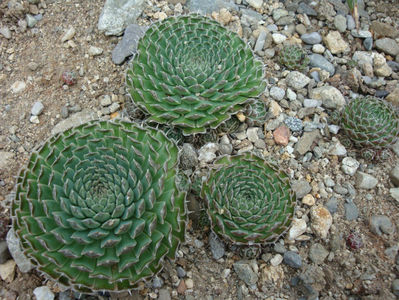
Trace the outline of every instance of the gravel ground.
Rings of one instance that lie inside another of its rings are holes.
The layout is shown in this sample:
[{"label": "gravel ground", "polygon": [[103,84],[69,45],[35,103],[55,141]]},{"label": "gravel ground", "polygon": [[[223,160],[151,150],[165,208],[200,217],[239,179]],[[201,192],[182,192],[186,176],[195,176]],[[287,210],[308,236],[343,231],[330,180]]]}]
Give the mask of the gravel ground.
[{"label": "gravel ground", "polygon": [[[0,299],[158,299],[396,299],[399,294],[399,217],[398,172],[391,171],[399,165],[399,144],[394,145],[390,160],[368,162],[358,156],[358,151],[342,146],[337,128],[329,122],[329,114],[359,94],[381,96],[395,105],[399,105],[399,4],[395,1],[359,1],[360,31],[356,31],[346,6],[339,0],[322,0],[316,5],[310,1],[238,0],[233,3],[221,1],[145,1],[136,22],[141,28],[170,15],[200,11],[204,11],[248,42],[266,66],[267,89],[261,97],[269,108],[268,118],[260,126],[254,125],[244,115],[238,132],[221,136],[212,145],[194,144],[194,159],[182,148],[188,159],[186,171],[191,174],[212,163],[215,156],[249,151],[273,158],[289,174],[298,197],[298,207],[293,225],[287,235],[275,244],[256,249],[230,245],[214,236],[209,227],[201,223],[202,200],[194,195],[189,195],[189,202],[194,211],[190,219],[186,242],[182,245],[174,262],[166,261],[163,271],[150,282],[141,284],[137,292],[89,296],[61,290],[34,270],[23,272],[20,262],[9,255],[5,236],[8,230],[10,194],[13,190],[18,171],[27,161],[32,150],[53,134],[76,122],[95,118],[110,119],[129,116],[129,98],[126,94],[124,76],[127,66],[125,58],[134,47],[122,55],[114,50],[123,37],[105,34],[98,29],[98,20],[104,5],[103,1],[53,0],[28,1],[0,1],[0,281]],[[286,43],[301,43],[311,57],[311,68],[301,73],[287,70],[278,63],[277,54]],[[133,31],[131,40],[140,35]]]}]

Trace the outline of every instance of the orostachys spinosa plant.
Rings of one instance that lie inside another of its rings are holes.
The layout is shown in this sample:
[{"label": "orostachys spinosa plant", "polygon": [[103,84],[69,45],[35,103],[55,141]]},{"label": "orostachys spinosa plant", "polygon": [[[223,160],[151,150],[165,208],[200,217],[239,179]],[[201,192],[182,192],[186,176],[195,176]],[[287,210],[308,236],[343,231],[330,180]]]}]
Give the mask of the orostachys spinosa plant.
[{"label": "orostachys spinosa plant", "polygon": [[215,21],[199,15],[189,15],[168,18],[153,24],[139,41],[136,54],[127,73],[126,79],[133,102],[149,114],[149,121],[178,127],[182,128],[184,135],[199,133],[205,133],[208,128],[215,128],[239,111],[243,111],[245,105],[264,91],[265,87],[263,66],[262,62],[256,59],[250,47],[235,33],[228,30]]},{"label": "orostachys spinosa plant", "polygon": [[13,228],[20,241],[23,251],[44,274],[62,284],[82,292],[89,293],[97,291],[120,291],[133,288],[139,281],[150,277],[160,271],[164,257],[174,258],[179,243],[184,240],[186,217],[185,192],[179,190],[176,183],[178,159],[178,148],[161,131],[122,121],[109,122],[101,121],[94,121],[72,128],[49,139],[37,150],[33,152],[26,167],[21,170],[17,180],[16,195],[12,205],[12,213]]},{"label": "orostachys spinosa plant", "polygon": [[294,214],[296,202],[296,196],[291,188],[288,176],[272,164],[259,157],[249,153],[233,156],[223,156],[216,160],[206,179],[202,185],[201,197],[205,200],[213,231],[228,240],[236,244],[249,245],[259,245],[276,242],[289,228]]}]

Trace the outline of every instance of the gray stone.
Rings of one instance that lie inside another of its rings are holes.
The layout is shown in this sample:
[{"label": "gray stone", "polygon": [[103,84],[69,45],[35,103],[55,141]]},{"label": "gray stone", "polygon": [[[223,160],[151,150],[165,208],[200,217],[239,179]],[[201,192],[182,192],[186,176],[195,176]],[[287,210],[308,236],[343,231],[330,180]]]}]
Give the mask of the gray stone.
[{"label": "gray stone", "polygon": [[399,296],[399,279],[395,279],[392,283],[392,290],[394,294],[394,295]]},{"label": "gray stone", "polygon": [[322,39],[321,35],[317,32],[313,32],[311,33],[306,33],[302,35],[301,36],[302,41],[307,44],[314,45],[312,44],[317,44],[321,43]]},{"label": "gray stone", "polygon": [[395,186],[399,186],[399,164],[397,165],[391,170],[390,174],[390,178],[392,182]]},{"label": "gray stone", "polygon": [[325,249],[323,245],[319,243],[314,243],[316,244],[312,244],[309,250],[309,256],[310,260],[314,262],[315,264],[319,264],[323,263],[326,257],[328,256],[329,252]]},{"label": "gray stone", "polygon": [[249,286],[256,284],[258,280],[258,276],[253,270],[249,262],[250,261],[243,260],[239,261],[238,261],[233,264],[234,269],[239,278],[242,280]]},{"label": "gray stone", "polygon": [[296,71],[293,71],[289,73],[286,78],[287,85],[291,87],[295,90],[299,90],[305,87],[309,83],[311,79],[305,75],[300,72]]},{"label": "gray stone", "polygon": [[284,9],[279,8],[272,10],[272,16],[274,20],[274,21],[278,21],[279,19],[288,15],[288,11]]},{"label": "gray stone", "polygon": [[355,182],[357,187],[363,189],[372,189],[377,185],[378,181],[376,178],[369,174],[362,172],[358,171],[355,177]]},{"label": "gray stone", "polygon": [[60,132],[62,132],[70,128],[87,122],[93,120],[98,119],[97,113],[89,109],[85,109],[72,115],[68,118],[60,122],[51,130],[51,134],[54,135]]},{"label": "gray stone", "polygon": [[345,157],[342,161],[342,163],[341,168],[344,173],[348,175],[353,176],[356,172],[360,165],[360,163],[355,159],[351,157]]},{"label": "gray stone", "polygon": [[296,117],[287,117],[284,121],[284,122],[290,130],[294,132],[298,132],[302,131],[303,127],[303,125],[302,120]]},{"label": "gray stone", "polygon": [[112,62],[118,65],[123,63],[126,58],[136,53],[138,41],[144,34],[147,29],[147,26],[142,26],[135,24],[130,24],[126,29],[123,36],[122,40],[118,43],[112,52]]},{"label": "gray stone", "polygon": [[44,109],[44,105],[40,101],[36,101],[32,107],[31,112],[32,115],[34,116],[38,116],[42,113]]},{"label": "gray stone", "polygon": [[283,259],[284,263],[293,268],[297,269],[302,267],[302,260],[300,255],[295,252],[291,251],[286,251],[284,254]]},{"label": "gray stone", "polygon": [[394,226],[391,221],[387,216],[383,215],[375,215],[370,218],[370,228],[372,232],[380,236],[384,233],[387,234],[392,234],[394,231]]},{"label": "gray stone", "polygon": [[238,10],[238,7],[232,2],[234,1],[226,0],[227,1],[221,0],[188,0],[186,4],[186,5],[190,12],[196,13],[200,13],[206,15],[206,14],[210,14],[214,11],[219,11],[221,8],[225,8],[229,10]]},{"label": "gray stone", "polygon": [[14,232],[13,228],[12,228],[8,231],[6,239],[9,251],[20,271],[24,273],[29,272],[33,267],[33,266],[30,261],[24,254],[21,249],[19,241]]},{"label": "gray stone", "polygon": [[348,30],[352,30],[355,29],[356,25],[354,18],[353,19],[352,15],[348,15],[346,16],[347,22],[347,28]]},{"label": "gray stone", "polygon": [[321,137],[320,133],[318,129],[308,132],[304,132],[304,133],[299,139],[294,148],[296,152],[300,155],[304,155],[306,152],[311,151],[311,148],[314,142],[315,142]]},{"label": "gray stone", "polygon": [[367,51],[368,51],[372,50],[373,44],[373,39],[370,37],[369,37],[365,39],[364,38],[363,45]]},{"label": "gray stone", "polygon": [[176,270],[177,272],[178,277],[180,278],[184,278],[186,276],[186,272],[185,271],[181,266],[177,266]]},{"label": "gray stone", "polygon": [[336,197],[331,197],[326,203],[325,205],[329,212],[332,214],[336,213],[338,209],[338,201]]},{"label": "gray stone", "polygon": [[388,61],[387,63],[390,68],[391,68],[393,72],[399,72],[399,63],[394,61]]},{"label": "gray stone", "polygon": [[334,19],[334,24],[337,30],[342,33],[346,31],[347,27],[347,21],[345,16],[341,15],[336,15]]},{"label": "gray stone", "polygon": [[302,199],[306,194],[310,193],[312,189],[308,181],[304,179],[299,179],[301,180],[296,180],[292,182],[291,187],[292,189],[295,193],[298,199]]},{"label": "gray stone", "polygon": [[392,260],[394,260],[397,255],[399,249],[399,245],[396,245],[392,246],[388,248],[384,251],[385,256]]},{"label": "gray stone", "polygon": [[254,51],[257,52],[262,50],[264,46],[267,34],[267,32],[263,30],[262,30],[259,35],[254,48]]},{"label": "gray stone", "polygon": [[2,26],[1,28],[0,26],[0,34],[4,36],[4,38],[9,39],[11,38],[11,33],[10,29],[6,26]]},{"label": "gray stone", "polygon": [[29,14],[27,14],[25,20],[26,18],[27,26],[30,28],[34,27],[37,24],[38,20],[33,16]]},{"label": "gray stone", "polygon": [[394,198],[399,204],[399,188],[391,188],[390,190],[390,194],[392,198]]},{"label": "gray stone", "polygon": [[55,296],[48,286],[42,286],[34,289],[33,293],[36,297],[36,300],[53,300]]},{"label": "gray stone", "polygon": [[219,146],[219,150],[221,154],[231,155],[229,154],[231,154],[233,150],[233,146],[230,144],[220,144]]},{"label": "gray stone", "polygon": [[263,16],[259,13],[251,9],[240,9],[241,14],[242,14],[241,18],[241,22],[242,24],[246,24],[249,26],[257,26],[258,23],[262,20]]},{"label": "gray stone", "polygon": [[283,26],[287,25],[292,24],[295,22],[295,18],[292,16],[283,16],[285,17],[281,17],[276,23],[276,25]]},{"label": "gray stone", "polygon": [[98,47],[92,46],[90,46],[88,50],[89,55],[92,56],[97,56],[102,54],[103,53],[103,49]]},{"label": "gray stone", "polygon": [[184,169],[190,169],[194,167],[198,164],[198,157],[195,149],[192,145],[188,143],[184,143],[181,151],[180,158],[180,164],[183,170]]},{"label": "gray stone", "polygon": [[372,33],[370,31],[364,30],[359,30],[359,31],[355,29],[353,29],[351,30],[351,34],[353,37],[360,38],[370,38],[372,37]]},{"label": "gray stone", "polygon": [[107,35],[121,35],[126,27],[130,24],[135,23],[137,19],[141,14],[145,4],[145,0],[106,0],[106,1],[98,21],[98,30],[103,32]]},{"label": "gray stone", "polygon": [[247,0],[247,3],[251,6],[256,9],[260,9],[261,8],[263,4],[263,0]]},{"label": "gray stone", "polygon": [[336,88],[332,86],[324,86],[310,90],[310,97],[314,99],[322,100],[323,104],[324,107],[332,109],[340,109],[346,104],[345,99],[341,92]]},{"label": "gray stone", "polygon": [[390,38],[384,38],[376,40],[375,44],[376,48],[392,56],[395,56],[399,54],[399,47],[398,43],[394,40]]},{"label": "gray stone", "polygon": [[7,242],[3,240],[1,241],[0,242],[0,264],[2,264],[6,262],[10,257],[10,254],[8,250]]},{"label": "gray stone", "polygon": [[14,157],[14,153],[4,151],[0,151],[0,169],[4,169],[9,165],[9,161]]},{"label": "gray stone", "polygon": [[313,67],[317,67],[330,73],[331,77],[335,72],[335,68],[333,64],[328,61],[325,57],[319,54],[311,54],[310,56],[309,54],[310,66]]},{"label": "gray stone", "polygon": [[283,90],[282,88],[275,86],[274,86],[270,89],[269,93],[272,98],[278,101],[282,100],[284,98],[285,94],[284,88]]},{"label": "gray stone", "polygon": [[301,2],[298,7],[297,9],[297,13],[301,14],[305,14],[309,16],[317,16],[317,12],[310,6],[304,2]]},{"label": "gray stone", "polygon": [[171,296],[169,291],[166,289],[160,289],[159,291],[158,300],[171,300]]},{"label": "gray stone", "polygon": [[152,280],[152,287],[156,289],[158,289],[162,287],[164,283],[164,281],[158,276],[154,276],[154,278]]},{"label": "gray stone", "polygon": [[358,208],[357,207],[353,202],[349,202],[344,204],[345,212],[345,216],[346,220],[350,221],[355,220],[358,218],[359,214]]},{"label": "gray stone", "polygon": [[220,240],[217,235],[212,232],[209,237],[209,243],[211,252],[214,259],[217,260],[223,257],[225,253],[225,246],[223,242],[223,241]]}]

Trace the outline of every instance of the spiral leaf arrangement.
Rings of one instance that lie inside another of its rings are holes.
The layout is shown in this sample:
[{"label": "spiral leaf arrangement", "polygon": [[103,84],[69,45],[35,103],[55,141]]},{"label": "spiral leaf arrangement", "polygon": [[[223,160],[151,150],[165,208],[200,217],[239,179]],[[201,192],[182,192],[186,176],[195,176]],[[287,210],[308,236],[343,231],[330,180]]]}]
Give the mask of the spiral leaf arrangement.
[{"label": "spiral leaf arrangement", "polygon": [[304,50],[300,47],[296,45],[288,45],[281,50],[279,54],[279,59],[280,63],[289,69],[302,71],[303,70],[308,66],[310,61],[305,50]]},{"label": "spiral leaf arrangement", "polygon": [[399,117],[390,105],[383,101],[373,97],[356,98],[348,104],[345,107],[341,114],[340,123],[344,134],[353,142],[356,147],[366,150],[367,148],[377,150],[383,150],[397,141],[399,134]]},{"label": "spiral leaf arrangement", "polygon": [[178,149],[162,132],[123,121],[115,122],[94,121],[70,129],[51,138],[39,149],[33,152],[26,168],[22,169],[17,180],[16,196],[12,205],[13,228],[20,239],[24,252],[37,266],[43,272],[53,279],[82,292],[124,290],[132,288],[139,281],[155,274],[160,270],[162,261],[165,256],[173,258],[180,242],[184,240],[186,212],[185,207],[185,193],[178,190],[175,181],[178,162]]},{"label": "spiral leaf arrangement", "polygon": [[232,114],[244,109],[243,104],[264,91],[263,72],[262,63],[256,60],[249,46],[235,33],[229,31],[211,19],[197,15],[170,17],[160,22],[153,24],[139,41],[137,52],[127,73],[126,79],[133,101],[150,115],[149,120],[157,123],[166,124],[182,128],[184,136],[196,133],[205,133],[207,128],[214,128],[230,118]]},{"label": "spiral leaf arrangement", "polygon": [[202,186],[201,196],[205,199],[213,229],[216,233],[237,244],[253,245],[275,242],[290,227],[295,208],[296,198],[290,186],[288,177],[285,173],[261,158],[251,154],[247,153],[242,155],[232,156],[224,156],[215,161],[215,168],[211,170],[209,176]]}]

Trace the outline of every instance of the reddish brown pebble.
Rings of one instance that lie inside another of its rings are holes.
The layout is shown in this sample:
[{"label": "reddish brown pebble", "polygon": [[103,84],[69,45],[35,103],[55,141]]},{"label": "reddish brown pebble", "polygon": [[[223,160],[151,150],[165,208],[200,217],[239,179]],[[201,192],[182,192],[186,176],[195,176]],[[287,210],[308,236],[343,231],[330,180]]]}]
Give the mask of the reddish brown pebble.
[{"label": "reddish brown pebble", "polygon": [[186,285],[184,281],[185,280],[181,280],[177,288],[177,292],[180,294],[184,294],[187,289]]},{"label": "reddish brown pebble", "polygon": [[288,144],[290,135],[290,131],[288,127],[284,125],[283,125],[279,127],[273,132],[273,137],[276,144],[282,145],[285,146]]}]

